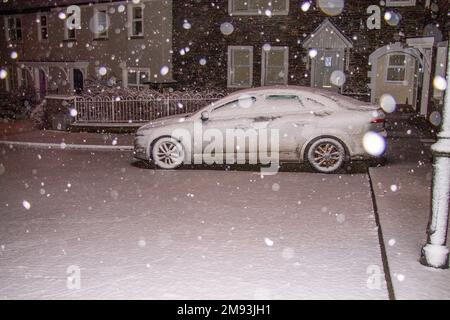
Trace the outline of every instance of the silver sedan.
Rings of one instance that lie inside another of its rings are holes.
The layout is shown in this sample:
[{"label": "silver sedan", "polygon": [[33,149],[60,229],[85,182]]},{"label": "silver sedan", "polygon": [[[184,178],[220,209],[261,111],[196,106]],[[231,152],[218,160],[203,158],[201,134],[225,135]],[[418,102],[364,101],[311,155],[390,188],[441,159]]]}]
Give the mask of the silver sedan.
[{"label": "silver sedan", "polygon": [[378,106],[363,102],[329,91],[296,86],[285,86],[281,87],[263,87],[237,91],[191,114],[185,114],[158,119],[139,128],[136,134],[134,156],[139,159],[152,162],[158,167],[164,169],[174,169],[184,164],[199,163],[228,163],[226,164],[249,162],[265,164],[269,162],[307,162],[316,171],[323,173],[332,173],[338,171],[349,160],[366,158],[370,156],[365,148],[363,141],[366,134],[370,132],[385,137],[384,121],[385,115]]}]

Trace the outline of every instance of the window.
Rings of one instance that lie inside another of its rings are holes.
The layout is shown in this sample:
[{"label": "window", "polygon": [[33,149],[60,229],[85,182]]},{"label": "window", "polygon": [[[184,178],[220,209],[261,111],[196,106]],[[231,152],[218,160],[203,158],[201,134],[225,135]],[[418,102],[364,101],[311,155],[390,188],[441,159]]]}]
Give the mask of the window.
[{"label": "window", "polygon": [[139,90],[144,88],[146,82],[148,82],[150,78],[150,71],[149,69],[129,68],[127,72],[127,83],[129,88],[134,88]]},{"label": "window", "polygon": [[7,19],[6,17],[7,31],[7,39],[10,41],[21,41],[22,39],[22,26],[21,19],[18,17],[8,17]]},{"label": "window", "polygon": [[23,88],[28,88],[29,83],[28,80],[28,71],[26,69],[22,68],[19,69],[20,75],[20,87]]},{"label": "window", "polygon": [[392,7],[409,6],[415,6],[416,4],[416,0],[386,0],[386,6],[388,7]]},{"label": "window", "polygon": [[268,95],[265,97],[266,101],[266,109],[271,112],[281,112],[285,113],[302,111],[301,110],[305,107],[302,101],[297,95],[293,94],[285,93],[287,94],[278,94]]},{"label": "window", "polygon": [[229,0],[229,13],[233,15],[271,15],[287,15],[289,11],[289,0]]},{"label": "window", "polygon": [[253,82],[253,47],[249,46],[228,46],[228,87],[232,87],[236,88],[243,87],[251,87]]},{"label": "window", "polygon": [[10,68],[8,69],[9,79],[8,85],[9,87],[9,91],[16,90],[17,88],[17,74],[14,69],[15,68]]},{"label": "window", "polygon": [[272,47],[268,50],[263,49],[262,54],[262,85],[270,85],[287,84],[288,78],[288,47]]},{"label": "window", "polygon": [[234,100],[218,107],[213,110],[212,111],[211,116],[214,118],[225,116],[228,116],[232,114],[238,110],[238,105],[239,107],[238,100]]},{"label": "window", "polygon": [[76,41],[76,29],[74,28],[69,28],[67,25],[66,20],[64,20],[65,39],[67,41]]},{"label": "window", "polygon": [[100,8],[98,9],[94,9],[94,18],[95,34],[95,38],[98,39],[107,39],[108,37],[109,19],[107,11],[107,8]]},{"label": "window", "polygon": [[256,103],[256,98],[252,96],[248,95],[244,95],[236,100],[231,101],[219,106],[212,110],[211,115],[212,119],[221,118],[228,118],[233,117],[237,114],[241,115],[251,113],[254,111],[255,101]]},{"label": "window", "polygon": [[144,13],[143,15],[144,7],[141,5],[131,5],[129,6],[128,15],[128,20],[130,23],[129,32],[129,36],[132,37],[142,37],[144,34]]},{"label": "window", "polygon": [[388,56],[388,61],[387,74],[386,81],[395,82],[402,82],[405,80],[406,74],[406,56],[403,54],[393,54]]},{"label": "window", "polygon": [[48,40],[48,19],[47,15],[41,14],[39,14],[37,19],[38,27],[38,37],[39,41],[44,41]]}]

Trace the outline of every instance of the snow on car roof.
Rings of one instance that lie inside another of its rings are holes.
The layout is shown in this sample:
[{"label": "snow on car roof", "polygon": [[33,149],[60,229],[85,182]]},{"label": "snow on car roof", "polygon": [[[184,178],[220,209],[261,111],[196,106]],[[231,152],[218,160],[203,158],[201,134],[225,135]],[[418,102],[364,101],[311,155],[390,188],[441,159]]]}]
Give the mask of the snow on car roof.
[{"label": "snow on car roof", "polygon": [[237,91],[225,97],[226,100],[230,100],[244,96],[253,95],[257,96],[275,94],[298,94],[306,98],[312,98],[307,95],[314,95],[314,99],[320,103],[329,106],[329,107],[338,106],[338,101],[340,97],[335,95],[335,94],[325,90],[307,87],[298,86],[290,85],[285,86],[268,86],[255,88],[251,88]]},{"label": "snow on car roof", "polygon": [[294,91],[298,93],[302,93],[319,94],[323,96],[328,96],[336,98],[340,96],[344,98],[348,98],[341,95],[337,93],[332,92],[322,89],[313,88],[301,86],[289,85],[284,86],[268,86],[253,88],[245,89],[237,91],[229,95],[230,96],[250,95],[254,94],[255,95],[267,94],[280,93],[291,93]]},{"label": "snow on car roof", "polygon": [[256,95],[254,96],[273,94],[289,94],[296,93],[308,98],[308,94],[314,95],[314,99],[330,107],[334,106],[343,107],[347,107],[348,105],[363,106],[370,105],[370,103],[360,101],[351,97],[345,96],[337,92],[327,90],[323,89],[291,85],[287,85],[283,86],[267,86],[240,90],[230,94],[225,98],[230,99],[237,98],[243,95]]}]

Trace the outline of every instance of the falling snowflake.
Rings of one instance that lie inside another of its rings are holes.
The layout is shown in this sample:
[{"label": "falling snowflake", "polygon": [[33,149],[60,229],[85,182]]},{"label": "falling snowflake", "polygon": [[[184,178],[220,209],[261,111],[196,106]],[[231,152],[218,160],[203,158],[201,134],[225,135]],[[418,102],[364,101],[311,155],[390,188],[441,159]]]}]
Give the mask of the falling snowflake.
[{"label": "falling snowflake", "polygon": [[31,208],[31,205],[28,201],[24,200],[23,200],[22,204],[25,209],[28,210]]},{"label": "falling snowflake", "polygon": [[264,240],[266,245],[270,247],[274,245],[274,242],[270,239],[266,237]]}]

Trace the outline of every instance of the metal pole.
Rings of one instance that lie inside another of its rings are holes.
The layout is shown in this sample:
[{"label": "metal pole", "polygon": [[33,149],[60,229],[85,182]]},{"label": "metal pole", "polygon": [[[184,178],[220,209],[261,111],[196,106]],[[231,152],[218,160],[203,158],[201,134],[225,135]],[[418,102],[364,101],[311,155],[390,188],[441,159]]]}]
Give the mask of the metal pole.
[{"label": "metal pole", "polygon": [[[446,246],[449,210],[450,182],[450,91],[449,89],[450,83],[448,83],[445,95],[445,101],[443,111],[443,119],[441,131],[438,135],[437,141],[431,148],[434,160],[433,165],[432,199],[431,208],[431,215],[428,227],[428,239],[426,245],[422,248],[421,263],[426,266],[445,269],[449,268],[449,248]],[[450,45],[448,52],[447,77],[448,82],[450,82]]]}]

